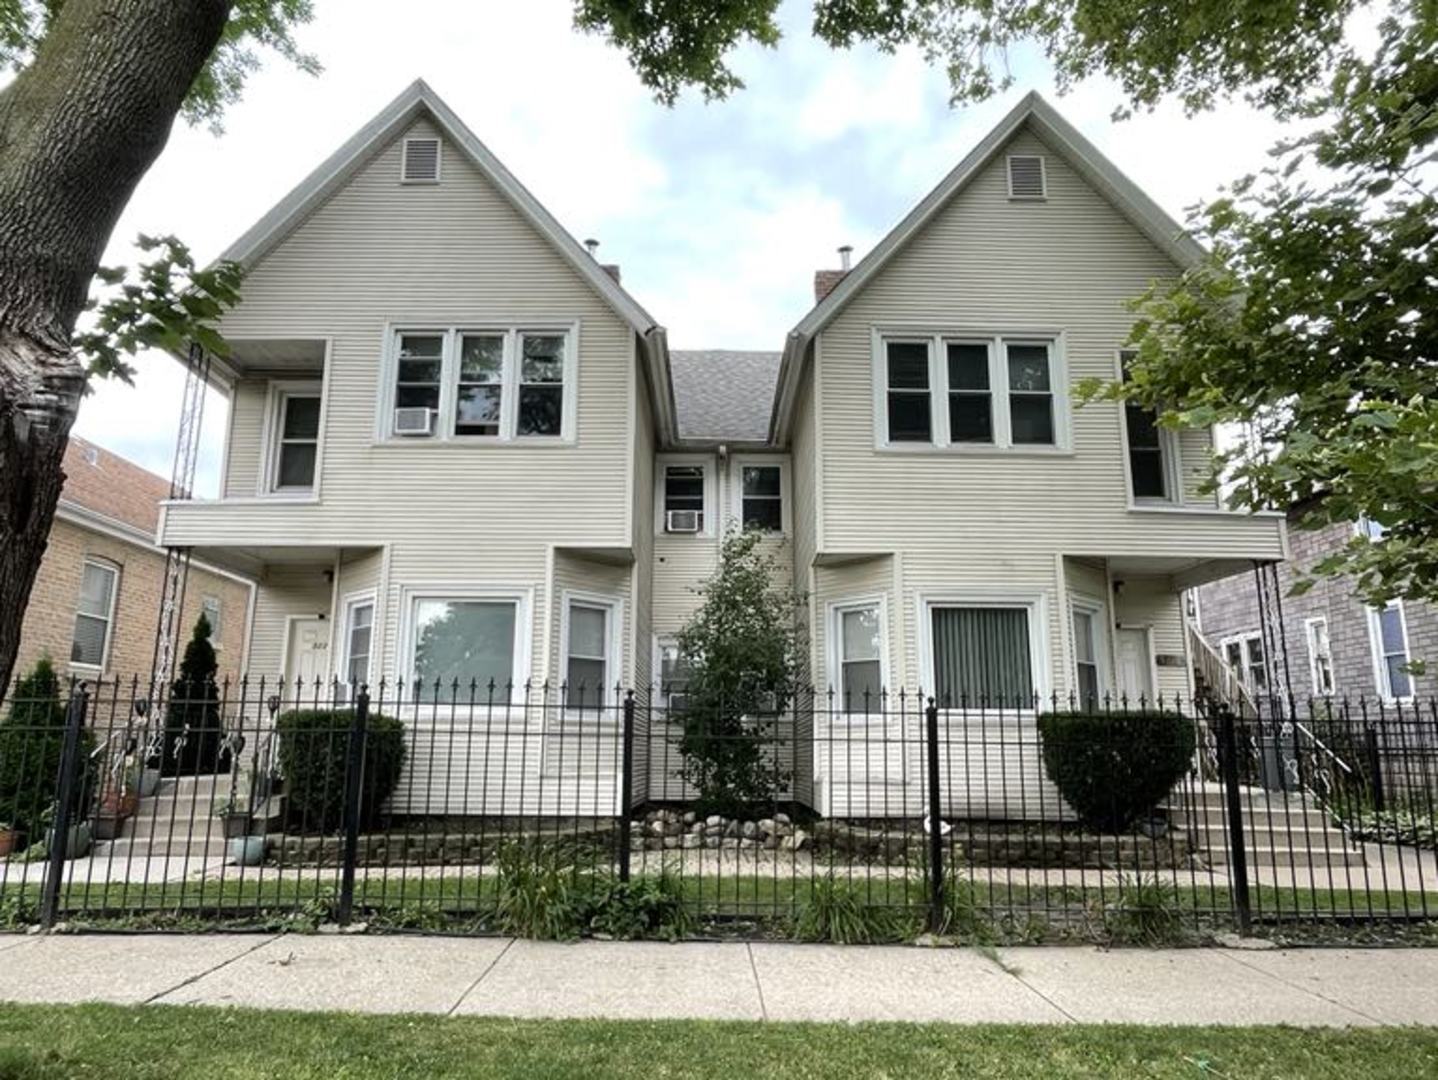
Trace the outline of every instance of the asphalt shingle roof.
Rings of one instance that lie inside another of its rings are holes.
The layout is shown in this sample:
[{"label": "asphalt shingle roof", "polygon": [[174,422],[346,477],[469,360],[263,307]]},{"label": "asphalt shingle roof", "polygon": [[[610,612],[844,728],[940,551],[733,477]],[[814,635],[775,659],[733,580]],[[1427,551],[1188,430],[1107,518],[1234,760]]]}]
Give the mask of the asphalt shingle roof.
[{"label": "asphalt shingle roof", "polygon": [[781,358],[780,352],[721,350],[672,350],[670,354],[672,377],[680,438],[708,441],[762,442],[768,437],[770,417]]}]

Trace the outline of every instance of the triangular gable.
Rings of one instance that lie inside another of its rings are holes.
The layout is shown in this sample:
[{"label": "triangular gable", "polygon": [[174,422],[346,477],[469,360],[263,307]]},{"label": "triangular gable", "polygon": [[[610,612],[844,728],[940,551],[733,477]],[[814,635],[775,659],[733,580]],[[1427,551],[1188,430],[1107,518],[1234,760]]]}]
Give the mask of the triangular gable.
[{"label": "triangular gable", "polygon": [[1160,250],[1182,268],[1191,265],[1204,255],[1203,249],[1180,225],[1127,177],[1038,93],[1032,90],[973,148],[948,175],[843,278],[841,282],[794,327],[786,343],[770,432],[777,441],[784,438],[804,355],[810,342],[887,263],[993,160],[1027,122],[1095,191],[1108,201]]}]

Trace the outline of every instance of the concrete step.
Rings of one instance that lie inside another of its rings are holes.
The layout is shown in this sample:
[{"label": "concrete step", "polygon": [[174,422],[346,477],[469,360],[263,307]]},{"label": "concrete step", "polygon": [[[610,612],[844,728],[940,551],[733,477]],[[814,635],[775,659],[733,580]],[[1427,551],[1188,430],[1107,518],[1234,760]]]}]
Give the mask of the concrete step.
[{"label": "concrete step", "polygon": [[[1365,866],[1364,854],[1343,844],[1327,846],[1315,845],[1311,851],[1301,846],[1250,844],[1246,848],[1247,865],[1254,866],[1285,868],[1289,867],[1323,869],[1330,867]],[[1230,866],[1229,854],[1226,847],[1216,845],[1208,848],[1208,861],[1215,866]]]}]

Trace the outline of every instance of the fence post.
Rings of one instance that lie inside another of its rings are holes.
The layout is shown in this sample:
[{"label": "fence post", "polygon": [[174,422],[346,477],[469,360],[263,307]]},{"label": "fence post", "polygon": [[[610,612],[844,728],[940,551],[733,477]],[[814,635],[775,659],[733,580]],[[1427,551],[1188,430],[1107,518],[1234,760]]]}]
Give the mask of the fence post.
[{"label": "fence post", "polygon": [[1376,812],[1383,812],[1386,808],[1386,796],[1378,734],[1376,729],[1370,722],[1365,729],[1365,749],[1372,778],[1371,785],[1374,808]]},{"label": "fence post", "polygon": [[623,707],[621,754],[621,769],[619,857],[619,879],[623,882],[630,881],[631,865],[631,831],[632,827],[633,769],[635,706],[634,693],[632,689],[627,692]]},{"label": "fence post", "polygon": [[367,686],[362,686],[356,696],[348,742],[345,780],[343,825],[344,839],[341,886],[336,920],[343,926],[352,920],[359,830],[362,805],[363,760],[370,700]]},{"label": "fence post", "polygon": [[1237,745],[1234,714],[1226,707],[1219,714],[1219,748],[1222,779],[1225,791],[1229,834],[1232,897],[1240,935],[1248,936],[1251,926],[1251,904],[1247,871],[1246,842],[1243,824],[1238,772]]},{"label": "fence post", "polygon": [[927,820],[929,839],[930,909],[930,929],[937,934],[944,927],[944,881],[942,825],[940,817],[940,786],[938,710],[934,698],[929,698],[925,714],[928,807]]},{"label": "fence post", "polygon": [[57,780],[57,796],[48,853],[49,866],[42,893],[40,923],[43,929],[51,929],[57,918],[71,823],[71,805],[74,800],[74,788],[78,759],[82,749],[81,734],[84,727],[88,703],[88,690],[81,683],[72,693],[67,709],[64,736]]}]

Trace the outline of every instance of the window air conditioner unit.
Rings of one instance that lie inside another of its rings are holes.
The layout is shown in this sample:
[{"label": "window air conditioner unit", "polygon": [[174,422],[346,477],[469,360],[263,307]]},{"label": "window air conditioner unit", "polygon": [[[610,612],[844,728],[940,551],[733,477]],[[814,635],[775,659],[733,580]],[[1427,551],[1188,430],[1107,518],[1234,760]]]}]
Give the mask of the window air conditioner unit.
[{"label": "window air conditioner unit", "polygon": [[701,511],[695,510],[668,510],[666,514],[666,531],[670,533],[697,533],[701,530],[702,516]]},{"label": "window air conditioner unit", "polygon": [[430,436],[433,431],[433,413],[428,407],[401,407],[394,410],[393,426],[394,434],[398,436]]}]

